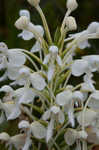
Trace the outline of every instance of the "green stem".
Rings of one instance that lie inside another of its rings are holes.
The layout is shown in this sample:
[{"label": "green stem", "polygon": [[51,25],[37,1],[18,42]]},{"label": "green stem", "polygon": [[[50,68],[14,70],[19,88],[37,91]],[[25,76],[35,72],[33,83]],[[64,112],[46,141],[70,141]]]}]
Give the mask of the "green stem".
[{"label": "green stem", "polygon": [[47,38],[50,45],[52,45],[52,41],[49,29],[46,19],[42,10],[39,5],[36,7],[36,8],[40,15],[44,26]]},{"label": "green stem", "polygon": [[45,70],[49,70],[48,69],[47,65],[43,64],[43,63],[37,56],[30,52],[26,50],[22,49],[20,50],[28,54],[35,59],[38,63],[42,65]]},{"label": "green stem", "polygon": [[30,107],[38,112],[42,114],[44,111],[40,108],[32,104],[23,104],[26,106]]}]

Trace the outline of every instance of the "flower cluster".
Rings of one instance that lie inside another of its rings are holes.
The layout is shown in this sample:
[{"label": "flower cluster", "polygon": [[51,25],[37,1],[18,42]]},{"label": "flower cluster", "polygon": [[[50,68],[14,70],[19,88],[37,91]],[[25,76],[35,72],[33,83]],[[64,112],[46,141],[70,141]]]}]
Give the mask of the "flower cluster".
[{"label": "flower cluster", "polygon": [[[40,6],[40,0],[27,0],[35,8],[40,15],[44,26],[32,24],[30,17],[30,14],[28,10],[20,10],[19,17],[15,23],[15,27],[22,31],[18,36],[24,40],[28,40],[35,39],[35,43],[31,49],[32,50],[18,49],[20,48],[9,49],[6,43],[0,42],[0,68],[1,72],[3,72],[0,78],[0,82],[5,80],[9,80],[9,84],[0,87],[0,94],[4,93],[0,100],[0,107],[1,113],[0,120],[0,124],[4,123],[4,121],[11,121],[17,119],[19,132],[15,135],[12,136],[4,131],[0,134],[0,140],[5,142],[5,145],[11,150],[13,149],[13,145],[17,150],[29,150],[32,148],[36,150],[45,149],[52,150],[56,150],[72,149],[72,144],[75,150],[85,150],[94,144],[99,144],[99,91],[95,87],[95,82],[93,79],[94,73],[99,71],[99,55],[92,55],[84,56],[78,59],[75,59],[76,51],[79,47],[80,50],[91,47],[91,46],[88,40],[91,39],[99,39],[99,22],[93,22],[89,25],[87,29],[81,32],[73,34],[66,34],[70,31],[77,29],[77,24],[75,19],[71,14],[78,6],[76,0],[67,0],[66,6],[67,10],[60,29],[56,29],[54,40],[52,39],[48,25],[46,19]],[[72,83],[72,78],[76,78],[80,79],[83,78],[82,83],[74,85]],[[31,63],[31,65],[27,64]]]}]

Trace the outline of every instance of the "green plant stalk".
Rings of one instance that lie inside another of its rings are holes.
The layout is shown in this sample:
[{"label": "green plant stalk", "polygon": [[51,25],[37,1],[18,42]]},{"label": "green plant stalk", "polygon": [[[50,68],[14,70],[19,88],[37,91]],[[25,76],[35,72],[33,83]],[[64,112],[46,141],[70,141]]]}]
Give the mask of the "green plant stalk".
[{"label": "green plant stalk", "polygon": [[46,19],[42,10],[39,5],[36,7],[36,8],[40,15],[45,29],[46,36],[50,45],[52,45],[52,41],[49,29]]}]

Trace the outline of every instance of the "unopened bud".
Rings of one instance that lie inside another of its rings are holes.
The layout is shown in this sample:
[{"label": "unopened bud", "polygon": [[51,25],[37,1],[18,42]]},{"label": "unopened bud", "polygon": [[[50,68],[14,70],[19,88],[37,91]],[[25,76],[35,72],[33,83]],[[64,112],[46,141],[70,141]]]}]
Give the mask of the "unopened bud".
[{"label": "unopened bud", "polygon": [[23,29],[27,28],[27,27],[29,24],[29,18],[28,18],[25,16],[21,16],[15,23],[16,28],[23,30]]},{"label": "unopened bud", "polygon": [[40,1],[41,0],[27,0],[32,6],[37,7],[39,5]]},{"label": "unopened bud", "polygon": [[71,11],[71,12],[75,10],[78,6],[78,5],[76,1],[77,0],[67,0],[67,9]]},{"label": "unopened bud", "polygon": [[65,21],[66,25],[66,27],[67,27],[69,31],[76,30],[77,29],[77,25],[74,17],[70,16],[71,17],[67,17]]},{"label": "unopened bud", "polygon": [[49,51],[53,53],[58,53],[58,47],[53,45],[54,46],[50,46]]}]

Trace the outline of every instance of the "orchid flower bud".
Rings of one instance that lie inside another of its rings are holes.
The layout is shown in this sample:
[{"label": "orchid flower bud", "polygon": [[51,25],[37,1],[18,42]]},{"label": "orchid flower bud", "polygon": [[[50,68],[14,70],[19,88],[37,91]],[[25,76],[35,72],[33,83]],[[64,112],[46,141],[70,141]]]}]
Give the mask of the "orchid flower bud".
[{"label": "orchid flower bud", "polygon": [[77,25],[74,17],[70,16],[71,17],[66,17],[66,18],[65,22],[67,27],[69,31],[76,30],[77,29]]},{"label": "orchid flower bud", "polygon": [[23,30],[24,29],[29,25],[29,18],[25,16],[21,16],[15,23],[16,28]]},{"label": "orchid flower bud", "polygon": [[37,7],[39,5],[40,1],[41,0],[27,0],[32,6]]},{"label": "orchid flower bud", "polygon": [[58,53],[58,47],[56,46],[50,46],[49,51],[53,53]]},{"label": "orchid flower bud", "polygon": [[75,1],[77,0],[67,0],[67,9],[71,12],[75,10],[78,6],[77,2]]}]

